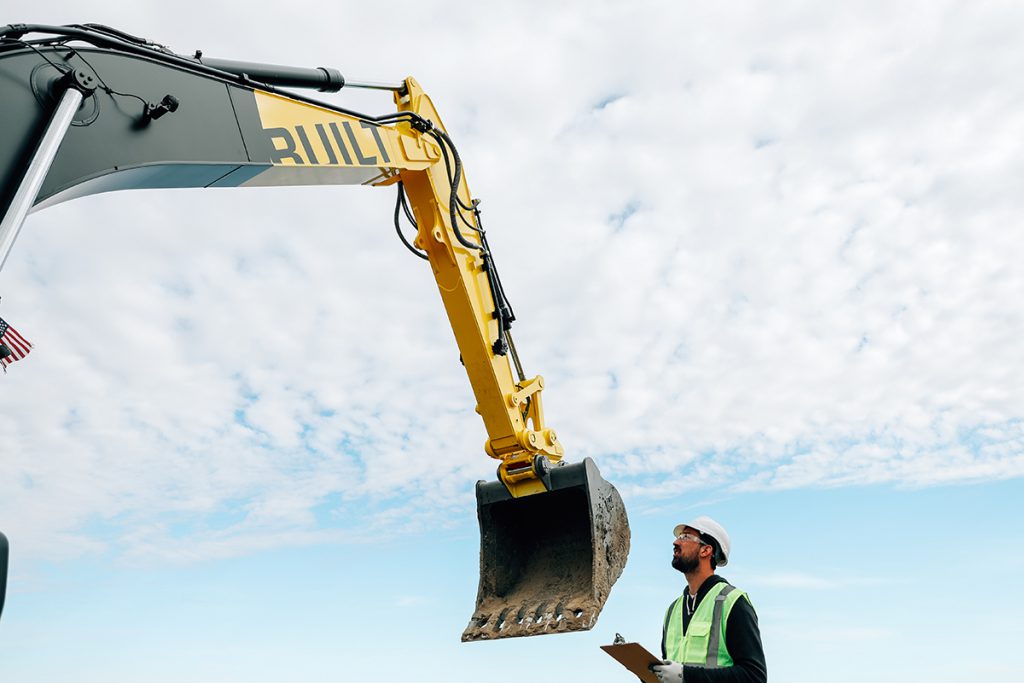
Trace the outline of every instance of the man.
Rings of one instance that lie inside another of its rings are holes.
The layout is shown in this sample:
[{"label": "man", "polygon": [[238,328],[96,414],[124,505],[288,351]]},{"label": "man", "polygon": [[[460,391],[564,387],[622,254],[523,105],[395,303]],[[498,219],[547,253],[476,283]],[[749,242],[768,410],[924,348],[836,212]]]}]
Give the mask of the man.
[{"label": "man", "polygon": [[663,664],[650,667],[661,683],[765,683],[767,678],[765,661],[756,614],[746,593],[733,587],[723,578],[715,574],[716,567],[727,565],[731,548],[729,537],[722,526],[709,517],[701,516],[688,523],[677,525],[674,530],[672,567],[685,574],[688,586],[686,592],[670,605],[663,626],[662,650]]}]

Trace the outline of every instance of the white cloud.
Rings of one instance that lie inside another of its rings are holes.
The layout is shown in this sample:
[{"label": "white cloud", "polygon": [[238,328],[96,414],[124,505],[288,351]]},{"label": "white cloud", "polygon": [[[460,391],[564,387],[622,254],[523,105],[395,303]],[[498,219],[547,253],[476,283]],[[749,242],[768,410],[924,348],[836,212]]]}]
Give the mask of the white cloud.
[{"label": "white cloud", "polygon": [[399,608],[417,607],[431,602],[431,599],[425,596],[399,596],[394,600],[394,605]]},{"label": "white cloud", "polygon": [[823,576],[801,572],[760,572],[744,579],[743,584],[772,588],[821,590],[829,590],[868,586],[875,586],[885,584],[890,585],[894,580],[890,578],[868,577],[837,577]]},{"label": "white cloud", "polygon": [[[382,50],[366,27],[379,10],[348,6],[330,35],[282,14],[273,42],[260,22],[228,35],[194,23],[180,28],[162,5],[107,21],[188,51],[271,62],[340,64],[351,75],[388,79],[414,73],[433,96],[463,156],[517,315],[516,339],[529,373],[545,374],[547,415],[574,459],[590,454],[631,499],[649,501],[681,491],[890,483],[919,486],[1024,475],[1024,334],[1019,141],[1024,135],[1024,86],[1011,76],[1024,59],[1016,31],[1022,9],[987,3],[864,4],[844,9],[791,3],[736,8],[654,3],[559,8],[537,3],[529,12],[511,6],[461,15],[472,29],[419,9],[421,23],[390,26],[394,49]],[[90,552],[223,554],[350,534],[355,527],[470,514],[472,480],[492,477],[495,463],[482,454],[484,435],[428,270],[402,250],[390,229],[392,193],[363,187],[259,190],[138,192],[83,199],[32,215],[0,279],[4,315],[38,345],[0,384],[0,521],[31,553],[49,556]],[[386,97],[356,96],[363,110],[388,111]],[[175,523],[194,530],[193,543],[177,543]],[[422,50],[423,31],[449,50]]]},{"label": "white cloud", "polygon": [[[881,627],[827,627],[825,628],[817,628],[798,634],[802,642],[844,644],[855,642],[887,640],[892,639],[896,634],[892,629]],[[792,636],[797,637],[796,632]]]}]

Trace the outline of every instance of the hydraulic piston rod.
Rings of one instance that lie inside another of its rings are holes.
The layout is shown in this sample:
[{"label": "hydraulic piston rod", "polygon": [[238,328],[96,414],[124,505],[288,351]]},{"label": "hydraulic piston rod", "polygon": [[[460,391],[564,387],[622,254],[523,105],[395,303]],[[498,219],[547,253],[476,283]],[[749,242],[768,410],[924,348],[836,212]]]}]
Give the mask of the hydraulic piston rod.
[{"label": "hydraulic piston rod", "polygon": [[200,57],[201,64],[237,75],[243,75],[256,81],[276,86],[299,88],[314,88],[321,92],[337,92],[346,85],[345,79],[337,69],[322,67],[310,68],[285,66],[242,61]]},{"label": "hydraulic piston rod", "polygon": [[382,90],[399,92],[405,89],[404,83],[392,83],[346,79],[337,69],[325,67],[308,68],[284,66],[232,60],[201,57],[200,60],[203,65],[270,85],[295,88],[314,88],[321,92],[337,92],[343,88],[356,88]]},{"label": "hydraulic piston rod", "polygon": [[67,87],[62,94],[57,107],[33,155],[20,184],[0,225],[0,271],[4,265],[29,211],[33,205],[48,171],[52,164],[61,143],[83,99],[83,93],[74,87]]}]

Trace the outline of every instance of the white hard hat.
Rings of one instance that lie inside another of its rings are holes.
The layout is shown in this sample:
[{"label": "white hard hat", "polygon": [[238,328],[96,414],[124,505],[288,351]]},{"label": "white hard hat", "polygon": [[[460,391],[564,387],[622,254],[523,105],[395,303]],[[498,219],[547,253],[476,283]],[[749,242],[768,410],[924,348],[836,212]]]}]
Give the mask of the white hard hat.
[{"label": "white hard hat", "polygon": [[677,525],[674,529],[674,536],[678,537],[682,533],[684,528],[687,527],[694,529],[713,538],[718,543],[718,551],[716,557],[716,562],[718,566],[724,566],[728,563],[728,559],[731,549],[730,539],[724,528],[718,522],[707,516],[700,516],[692,521],[682,524]]}]

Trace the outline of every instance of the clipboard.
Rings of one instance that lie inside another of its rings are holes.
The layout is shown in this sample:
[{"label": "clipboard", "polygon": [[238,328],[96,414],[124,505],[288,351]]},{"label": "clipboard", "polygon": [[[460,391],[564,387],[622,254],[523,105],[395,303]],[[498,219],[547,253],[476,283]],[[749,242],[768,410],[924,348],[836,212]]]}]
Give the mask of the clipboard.
[{"label": "clipboard", "polygon": [[643,646],[637,643],[618,643],[599,647],[646,683],[659,683],[658,678],[649,668],[651,664],[661,664],[663,660],[647,651]]}]

